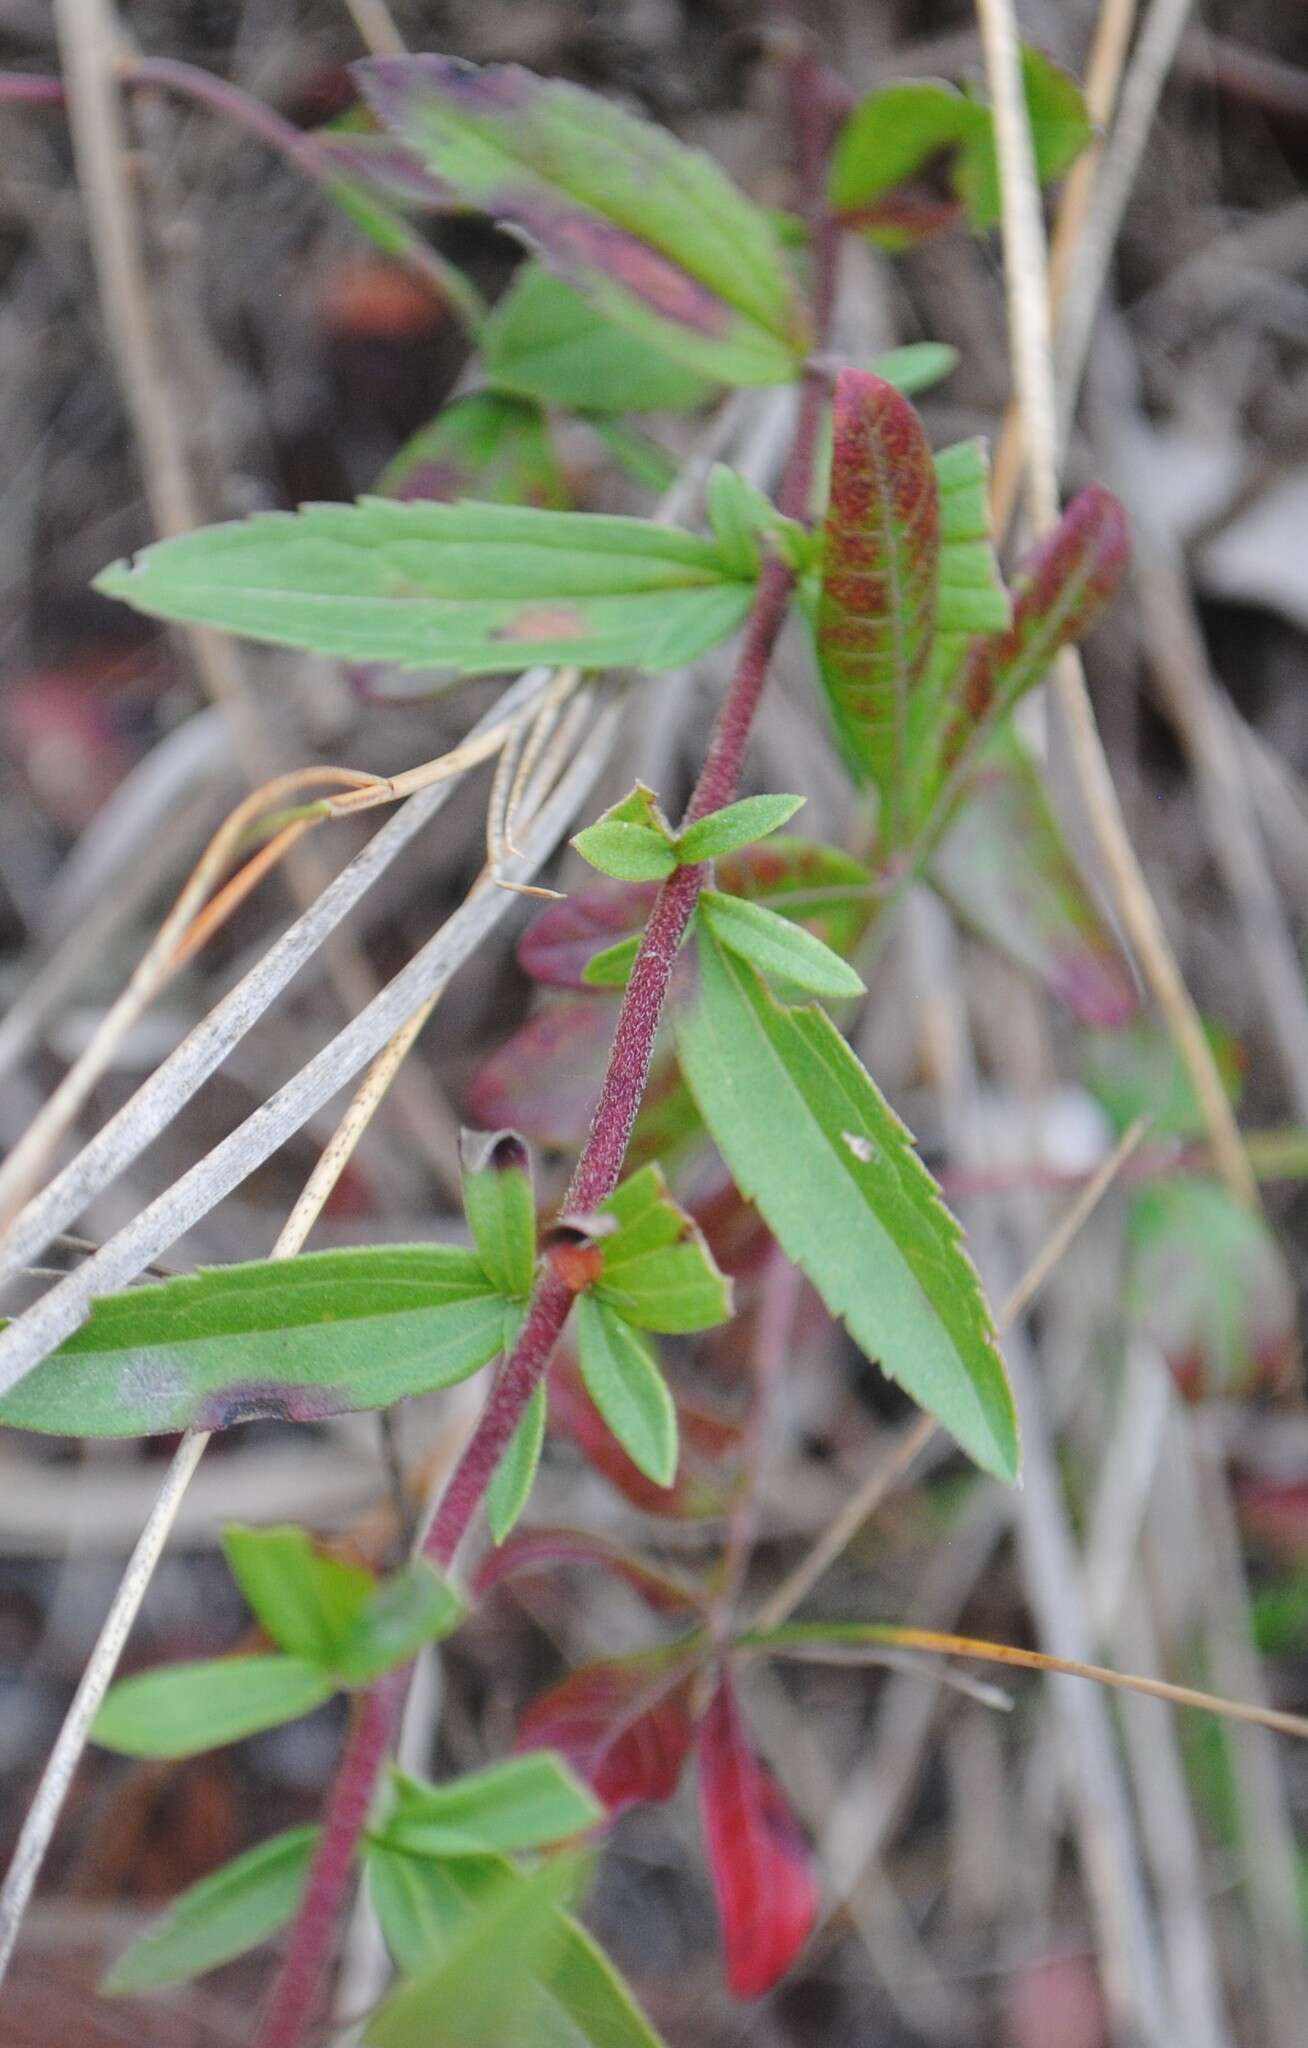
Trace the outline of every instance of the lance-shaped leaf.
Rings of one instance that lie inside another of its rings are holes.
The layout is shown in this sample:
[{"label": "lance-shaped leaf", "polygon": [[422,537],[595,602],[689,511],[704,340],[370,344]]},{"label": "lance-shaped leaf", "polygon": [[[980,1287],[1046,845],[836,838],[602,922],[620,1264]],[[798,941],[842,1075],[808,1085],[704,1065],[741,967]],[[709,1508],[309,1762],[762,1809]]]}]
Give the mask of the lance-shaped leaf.
[{"label": "lance-shaped leaf", "polygon": [[636,663],[651,672],[680,665],[730,633],[748,610],[754,584],[731,575],[712,541],[635,519],[464,501],[458,505],[367,499],[353,505],[309,504],[296,513],[267,513],[162,541],[101,572],[94,587],[154,616],[215,626],[265,641],[356,661],[469,674],[504,672],[540,661],[596,668]]},{"label": "lance-shaped leaf", "polygon": [[524,264],[486,322],[481,343],[485,373],[495,385],[548,404],[606,416],[649,411],[695,409],[713,395],[714,384],[599,312],[578,291],[534,261]]},{"label": "lance-shaped leaf", "polygon": [[136,1994],[193,1978],[226,1963],[273,1936],[295,1916],[319,1832],[316,1826],[302,1826],[283,1832],[257,1845],[184,1891],[157,1922],[133,1942],[107,1974],[101,1988],[109,1996]]},{"label": "lance-shaped leaf", "polygon": [[588,1831],[602,1819],[602,1809],[594,1796],[555,1755],[543,1752],[507,1759],[444,1784],[432,1785],[398,1771],[392,1773],[393,1808],[383,1833],[388,1845],[408,1854],[440,1858],[496,1851],[540,1849]]},{"label": "lance-shaped leaf", "polygon": [[657,1485],[668,1487],[675,1477],[678,1455],[675,1406],[657,1360],[645,1339],[617,1312],[590,1292],[578,1297],[578,1358],[585,1386],[610,1429],[638,1468]]},{"label": "lance-shaped leaf", "polygon": [[1235,1397],[1262,1389],[1285,1387],[1297,1357],[1295,1287],[1283,1255],[1264,1218],[1249,1211],[1216,1181],[1190,1175],[1163,1180],[1134,1194],[1129,1217],[1125,1304],[1130,1324],[1161,1350],[1182,1393],[1189,1399]]},{"label": "lance-shaped leaf", "polygon": [[588,1462],[637,1507],[651,1513],[677,1518],[691,1518],[720,1513],[724,1502],[721,1489],[703,1479],[687,1458],[687,1446],[700,1447],[694,1411],[683,1401],[676,1402],[680,1453],[677,1469],[670,1487],[659,1486],[639,1469],[615,1437],[582,1381],[575,1358],[565,1349],[556,1360],[550,1376],[551,1422],[571,1436]]},{"label": "lance-shaped leaf", "polygon": [[628,1178],[602,1205],[601,1213],[618,1227],[598,1240],[603,1264],[593,1297],[636,1328],[670,1334],[682,1334],[709,1328],[729,1319],[733,1307],[730,1283],[719,1270],[694,1219],[672,1199],[661,1167],[652,1163]]},{"label": "lance-shaped leaf", "polygon": [[[389,1950],[405,1975],[415,1975],[446,1951],[456,1936],[495,1893],[526,1881],[523,1873],[501,1856],[463,1857],[446,1862],[405,1856],[374,1837],[365,1851],[369,1890]],[[559,1913],[558,1943],[550,1943],[520,1995],[515,2015],[524,2043],[574,2048],[663,2048],[622,1980],[595,1941],[569,1913]],[[425,2039],[436,2048],[430,2030]],[[507,2048],[502,2038],[494,2048]]]},{"label": "lance-shaped leaf", "polygon": [[403,501],[418,500],[449,502],[466,499],[561,510],[570,504],[567,483],[538,406],[498,391],[477,391],[452,401],[426,426],[410,437],[381,473],[376,488],[379,495]]},{"label": "lance-shaped leaf", "polygon": [[[811,931],[839,954],[851,952],[875,909],[873,883],[869,870],[836,848],[788,836],[723,856],[716,865],[719,891],[762,903]],[[542,983],[573,989],[585,987],[585,969],[594,956],[644,928],[658,890],[650,885],[596,886],[583,889],[540,914],[519,943],[518,959],[525,972]]]},{"label": "lance-shaped leaf", "polygon": [[706,815],[689,826],[677,837],[678,860],[684,864],[719,859],[771,835],[790,819],[806,802],[802,796],[779,793],[745,798]]},{"label": "lance-shaped leaf", "polygon": [[450,1633],[464,1616],[463,1602],[430,1562],[417,1557],[378,1582],[333,1651],[332,1670],[347,1684],[364,1684],[413,1658],[423,1646]]},{"label": "lance-shaped leaf", "polygon": [[873,782],[882,800],[883,838],[889,846],[902,844],[911,747],[910,720],[912,697],[926,670],[934,628],[939,551],[939,494],[929,446],[916,411],[891,385],[864,372],[846,369],[837,379],[834,403],[834,440],[817,623],[818,662],[838,735],[852,772]]},{"label": "lance-shaped leaf", "polygon": [[523,1139],[511,1128],[492,1132],[466,1130],[461,1133],[460,1150],[464,1204],[479,1259],[492,1284],[508,1297],[522,1297],[530,1292],[535,1264],[536,1220],[529,1153]]},{"label": "lance-shaped leaf", "polygon": [[518,1533],[485,1558],[476,1575],[473,1588],[479,1598],[511,1577],[577,1563],[594,1565],[621,1579],[655,1612],[683,1612],[696,1609],[700,1603],[696,1589],[634,1557],[609,1540],[586,1531],[555,1528],[536,1528]]},{"label": "lance-shaped leaf", "polygon": [[665,878],[678,865],[672,832],[651,790],[638,782],[629,794],[604,812],[601,818],[575,835],[571,843],[587,862],[609,877],[628,882],[640,882]]},{"label": "lance-shaped leaf", "polygon": [[815,1006],[790,1010],[774,1000],[755,970],[701,931],[695,943],[695,967],[678,997],[675,1021],[681,1067],[707,1125],[742,1194],[753,1200],[779,1242],[866,1353],[948,1429],[979,1464],[1004,1479],[1015,1478],[1019,1456],[1014,1406],[989,1311],[954,1218],[946,1210],[904,1127],[830,1020]]},{"label": "lance-shaped leaf", "polygon": [[1058,526],[1025,557],[1012,584],[1013,612],[1011,627],[1001,635],[973,642],[955,683],[940,745],[940,768],[948,774],[968,749],[976,750],[1021,698],[1041,681],[1059,650],[1086,635],[1115,591],[1128,560],[1129,548],[1125,517],[1118,499],[1101,486],[1091,486],[1071,501]]},{"label": "lance-shaped leaf", "polygon": [[211,1431],[258,1418],[311,1422],[333,1414],[387,1406],[407,1395],[455,1383],[489,1362],[501,1348],[506,1304],[473,1254],[454,1247],[417,1245],[332,1251],[210,1270],[101,1298],[86,1324],[0,1402],[0,1424],[58,1434],[118,1437],[200,1428]]},{"label": "lance-shaped leaf", "polygon": [[1068,848],[1035,763],[1010,722],[996,736],[929,868],[930,880],[972,928],[1028,970],[1085,1024],[1116,1029],[1134,1013],[1138,1001],[1132,972]]},{"label": "lance-shaped leaf", "polygon": [[722,1932],[728,1985],[737,1998],[761,1997],[786,1973],[805,1944],[817,1917],[818,1897],[808,1845],[781,1788],[749,1740],[730,1677],[722,1675],[697,1732],[701,1819]]},{"label": "lance-shaped leaf", "polygon": [[581,1667],[532,1703],[520,1719],[516,1741],[519,1751],[543,1748],[558,1751],[613,1816],[634,1804],[667,1800],[675,1791],[694,1736],[689,1706],[696,1657],[676,1648]]},{"label": "lance-shaped leaf", "polygon": [[92,1727],[92,1738],[104,1747],[129,1756],[186,1758],[303,1716],[325,1702],[338,1688],[332,1676],[308,1660],[281,1655],[256,1655],[179,1664],[139,1674],[119,1682],[109,1692]]},{"label": "lance-shaped leaf", "polygon": [[502,1545],[518,1520],[530,1495],[542,1454],[547,1420],[547,1390],[543,1381],[534,1391],[496,1469],[486,1496],[487,1521],[495,1544]]},{"label": "lance-shaped leaf", "polygon": [[376,114],[414,149],[437,177],[497,220],[526,237],[551,270],[582,292],[598,312],[704,376],[726,383],[763,384],[790,381],[810,338],[772,223],[712,160],[604,98],[512,66],[478,68],[451,58],[426,57],[366,61],[355,70]]},{"label": "lance-shaped leaf", "polygon": [[375,1584],[374,1574],[362,1567],[319,1553],[305,1530],[297,1526],[258,1528],[230,1525],[223,1531],[223,1545],[229,1567],[263,1630],[276,1646],[291,1655],[327,1666],[369,1599]]},{"label": "lance-shaped leaf", "polygon": [[761,904],[747,902],[714,890],[703,890],[696,913],[720,944],[791,988],[830,998],[853,998],[865,992],[863,980],[840,956],[804,929]]}]

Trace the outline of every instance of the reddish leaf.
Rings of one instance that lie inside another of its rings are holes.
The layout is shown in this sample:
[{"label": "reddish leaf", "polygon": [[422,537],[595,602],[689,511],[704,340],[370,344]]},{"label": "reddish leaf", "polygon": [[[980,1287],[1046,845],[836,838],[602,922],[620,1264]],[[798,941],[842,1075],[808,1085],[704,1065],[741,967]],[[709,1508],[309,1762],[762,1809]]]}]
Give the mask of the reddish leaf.
[{"label": "reddish leaf", "polygon": [[761,1997],[790,1967],[811,1933],[818,1910],[818,1894],[807,1843],[779,1785],[750,1743],[730,1677],[723,1675],[698,1730],[701,1818],[726,1954],[728,1986],[738,1998]]},{"label": "reddish leaf", "polygon": [[975,744],[1044,676],[1058,650],[1086,635],[1115,591],[1130,555],[1124,510],[1111,492],[1093,485],[1072,500],[1056,529],[1026,556],[1013,582],[1013,620],[1008,632],[973,642],[954,688],[955,707],[946,722],[939,755],[942,772],[952,769],[970,743]]},{"label": "reddish leaf", "polygon": [[1264,1546],[1282,1560],[1297,1565],[1308,1564],[1308,1481],[1296,1478],[1280,1479],[1262,1474],[1236,1478],[1235,1499],[1239,1522],[1246,1537]]},{"label": "reddish leaf", "polygon": [[[717,887],[723,892],[761,902],[804,925],[839,953],[847,953],[865,928],[874,908],[869,870],[837,849],[788,835],[745,848],[717,862]],[[591,957],[643,928],[657,893],[657,883],[603,883],[585,888],[537,916],[519,944],[518,959],[525,972],[547,985],[578,989],[584,987],[581,974]]]},{"label": "reddish leaf", "polygon": [[1070,853],[1036,765],[1011,725],[1005,725],[987,750],[983,764],[930,866],[930,879],[970,926],[1030,971],[1084,1023],[1112,1030],[1124,1024],[1139,1006],[1132,972]]},{"label": "reddish leaf", "polygon": [[883,838],[899,845],[913,739],[912,694],[924,676],[933,640],[940,543],[939,491],[930,448],[916,410],[893,386],[867,372],[850,369],[839,373],[834,398],[834,442],[829,502],[825,519],[823,575],[817,619],[818,659],[836,726],[852,770],[878,787],[883,807]]},{"label": "reddish leaf", "polygon": [[614,1816],[634,1804],[665,1800],[675,1792],[694,1736],[689,1704],[696,1659],[680,1648],[654,1654],[596,1663],[581,1668],[533,1702],[520,1721],[515,1747],[520,1751],[543,1748],[558,1751]]},{"label": "reddish leaf", "polygon": [[603,1538],[586,1532],[561,1528],[536,1528],[519,1532],[487,1555],[474,1578],[473,1591],[479,1598],[508,1578],[558,1565],[591,1562],[621,1578],[656,1612],[694,1611],[699,1604],[695,1590],[649,1566]]},{"label": "reddish leaf", "polygon": [[696,1518],[720,1512],[724,1501],[721,1493],[702,1482],[688,1467],[687,1450],[694,1442],[697,1423],[695,1415],[683,1402],[676,1403],[681,1448],[678,1468],[670,1488],[661,1488],[641,1472],[614,1437],[582,1382],[575,1359],[566,1350],[558,1355],[550,1376],[550,1422],[571,1435],[588,1462],[636,1506],[650,1513],[678,1518]]},{"label": "reddish leaf", "polygon": [[552,1003],[534,1016],[484,1063],[471,1085],[467,1105],[470,1122],[485,1128],[512,1127],[537,1144],[567,1148],[584,1139],[605,1072],[618,1006],[614,1000],[591,998]]}]

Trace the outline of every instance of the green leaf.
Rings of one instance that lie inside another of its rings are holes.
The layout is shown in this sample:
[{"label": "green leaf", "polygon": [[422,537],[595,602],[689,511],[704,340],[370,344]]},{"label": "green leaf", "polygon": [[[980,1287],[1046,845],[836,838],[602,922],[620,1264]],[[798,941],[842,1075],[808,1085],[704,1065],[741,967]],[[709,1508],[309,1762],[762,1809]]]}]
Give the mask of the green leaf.
[{"label": "green leaf", "polygon": [[452,1384],[486,1364],[500,1350],[505,1305],[474,1254],[452,1246],[422,1245],[350,1249],[210,1270],[99,1299],[86,1324],[0,1402],[0,1424],[79,1436],[128,1436],[197,1428],[214,1430],[259,1417],[308,1422],[339,1413],[385,1407],[404,1396]]},{"label": "green leaf", "polygon": [[137,1994],[193,1978],[224,1964],[270,1938],[295,1916],[319,1832],[313,1825],[287,1830],[255,1846],[184,1891],[152,1927],[135,1940],[108,1972],[100,1989],[109,1996]]},{"label": "green leaf", "polygon": [[615,1310],[589,1292],[578,1299],[579,1364],[586,1387],[609,1428],[641,1472],[660,1486],[669,1487],[675,1479],[678,1449],[675,1405],[650,1346]]},{"label": "green leaf", "polygon": [[464,1130],[460,1142],[464,1205],[481,1263],[491,1283],[502,1294],[511,1298],[529,1295],[534,1275],[536,1250],[536,1215],[528,1148],[517,1132],[506,1130],[489,1133]]},{"label": "green leaf", "polygon": [[817,1007],[789,1010],[774,1000],[754,969],[728,954],[706,929],[696,939],[697,985],[676,1005],[675,1026],[683,1075],[741,1193],[756,1204],[786,1254],[797,1263],[865,1352],[949,1430],[980,1466],[1009,1481],[1017,1475],[1018,1447],[1014,1405],[987,1306],[957,1227],[912,1146],[910,1136],[828,1018]]},{"label": "green leaf", "polygon": [[671,832],[652,792],[638,783],[626,797],[606,811],[596,823],[574,836],[571,843],[592,866],[615,879],[627,881],[659,880],[670,874],[678,863]]},{"label": "green leaf", "polygon": [[377,495],[406,502],[412,500],[451,502],[466,499],[564,510],[571,503],[567,483],[538,406],[497,391],[476,391],[451,401],[430,423],[412,436],[389,462],[376,483]]},{"label": "green leaf", "polygon": [[903,81],[871,93],[856,105],[840,131],[833,154],[828,192],[835,211],[844,214],[857,213],[912,177],[940,150],[958,147],[970,137],[989,136],[991,127],[989,112],[953,88],[936,80]]},{"label": "green leaf", "polygon": [[1128,1222],[1125,1304],[1129,1325],[1163,1353],[1182,1392],[1189,1398],[1231,1398],[1287,1384],[1297,1357],[1295,1286],[1280,1249],[1263,1216],[1250,1212],[1216,1181],[1189,1175],[1159,1181],[1134,1194]]},{"label": "green leaf", "polygon": [[642,933],[634,933],[629,937],[593,955],[582,970],[580,979],[584,986],[603,989],[626,986],[639,951]]},{"label": "green leaf", "polygon": [[700,896],[698,914],[720,944],[770,976],[778,978],[794,988],[829,998],[850,998],[866,992],[862,979],[840,956],[801,926],[757,903],[705,889]]},{"label": "green leaf", "polygon": [[953,373],[960,359],[959,351],[946,343],[920,342],[905,345],[877,356],[866,367],[871,374],[892,385],[905,396],[914,396],[937,385]]},{"label": "green leaf", "polygon": [[486,1496],[487,1517],[493,1540],[497,1546],[504,1542],[520,1517],[530,1495],[542,1453],[547,1419],[547,1390],[543,1381],[534,1392],[497,1467]]},{"label": "green leaf", "polygon": [[[503,1857],[461,1858],[446,1863],[403,1856],[375,1842],[367,1850],[367,1882],[389,1948],[403,1972],[415,1974],[444,1952],[460,1927],[466,1926],[478,1907],[498,1888],[524,1881]],[[663,2048],[614,1968],[589,1934],[568,1914],[560,1913],[561,1938],[528,1989],[520,2022],[526,2039],[522,2048]],[[510,2042],[499,2042],[495,2048],[513,2048]]]},{"label": "green leaf", "polygon": [[713,464],[706,496],[708,521],[731,573],[755,579],[760,574],[766,547],[799,576],[811,567],[815,557],[815,542],[804,526],[780,513],[762,491],[723,463]]},{"label": "green leaf", "polygon": [[854,774],[875,784],[881,801],[883,845],[890,850],[905,845],[908,823],[904,810],[914,757],[919,748],[915,698],[929,659],[934,630],[940,539],[939,494],[930,449],[916,411],[892,386],[861,371],[845,370],[837,378],[834,402],[834,441],[816,633],[820,671],[842,749]]},{"label": "green leaf", "polygon": [[778,793],[745,798],[708,814],[683,831],[676,842],[679,863],[686,864],[714,859],[769,836],[790,820],[806,801],[802,796]]},{"label": "green leaf", "polygon": [[1004,633],[972,641],[951,685],[938,747],[939,773],[954,773],[967,753],[975,758],[1001,720],[1043,679],[1059,650],[1085,636],[1114,592],[1128,561],[1129,547],[1124,512],[1114,495],[1099,486],[1090,486],[1070,502],[1058,526],[1025,557],[1014,580],[1012,623]]},{"label": "green leaf", "polygon": [[[1204,1136],[1208,1125],[1171,1033],[1153,1018],[1146,1015],[1119,1029],[1090,1036],[1085,1047],[1085,1082],[1104,1109],[1119,1137],[1141,1115],[1148,1115],[1151,1139],[1195,1139]],[[1232,1106],[1238,1106],[1243,1095],[1245,1056],[1237,1036],[1214,1019],[1203,1019],[1203,1029]]]},{"label": "green leaf", "polygon": [[464,1616],[465,1606],[449,1584],[427,1560],[418,1557],[379,1582],[339,1644],[334,1657],[334,1670],[340,1679],[351,1685],[363,1684],[412,1659],[423,1646],[450,1633]]},{"label": "green leaf", "polygon": [[467,674],[498,673],[542,662],[598,668],[630,664],[654,672],[684,663],[730,633],[748,611],[753,585],[730,576],[713,542],[639,519],[464,501],[458,505],[366,498],[354,505],[311,504],[296,513],[272,512],[159,542],[101,572],[94,587],[154,616],[206,624],[278,644],[352,660]]},{"label": "green leaf", "polygon": [[394,1992],[368,2022],[363,2039],[373,2048],[527,2048],[532,2034],[523,2027],[523,2004],[537,1979],[556,1960],[565,1936],[560,1907],[576,1888],[582,1859],[556,1855],[527,1877],[493,1887],[449,1939],[440,1958]]},{"label": "green leaf", "polygon": [[1011,605],[996,560],[989,518],[989,468],[985,441],[976,437],[950,446],[935,454],[934,465],[939,494],[941,543],[936,625],[939,635],[967,635],[1005,631],[1011,622]]},{"label": "green leaf", "polygon": [[528,262],[519,270],[508,292],[498,301],[482,333],[484,373],[496,385],[547,404],[614,415],[647,411],[696,409],[713,395],[716,385],[595,310],[579,292],[536,262]]},{"label": "green leaf", "polygon": [[1115,1030],[1133,1014],[1138,1002],[1132,973],[1067,845],[1038,768],[1010,721],[996,735],[928,869],[930,880],[971,928],[1025,968],[1085,1023]]},{"label": "green leaf", "polygon": [[398,1772],[393,1774],[395,1806],[382,1837],[387,1846],[413,1856],[440,1858],[497,1851],[541,1849],[589,1831],[604,1818],[603,1807],[560,1758],[546,1750],[519,1755],[443,1785],[432,1785]]},{"label": "green leaf", "polygon": [[[1093,129],[1079,88],[1069,74],[1033,46],[1024,44],[1020,58],[1037,176],[1042,186],[1061,175],[1093,138]],[[1002,213],[1000,178],[993,124],[989,119],[970,133],[955,166],[954,183],[974,228],[983,230],[998,224]]]},{"label": "green leaf", "polygon": [[223,1529],[223,1546],[231,1572],[265,1633],[283,1652],[329,1668],[339,1644],[373,1591],[374,1575],[364,1568],[318,1554],[306,1530],[295,1526],[255,1528],[232,1524]]},{"label": "green leaf", "polygon": [[375,113],[419,154],[433,173],[467,200],[528,239],[549,268],[581,291],[598,312],[702,375],[727,383],[766,384],[791,381],[810,339],[773,226],[712,160],[599,96],[509,65],[477,69],[455,59],[426,57],[370,60],[355,69]]},{"label": "green leaf", "polygon": [[92,1728],[92,1738],[104,1747],[130,1756],[186,1758],[303,1716],[328,1700],[338,1688],[333,1678],[308,1660],[281,1655],[256,1655],[179,1664],[146,1672],[119,1682],[109,1691]]}]

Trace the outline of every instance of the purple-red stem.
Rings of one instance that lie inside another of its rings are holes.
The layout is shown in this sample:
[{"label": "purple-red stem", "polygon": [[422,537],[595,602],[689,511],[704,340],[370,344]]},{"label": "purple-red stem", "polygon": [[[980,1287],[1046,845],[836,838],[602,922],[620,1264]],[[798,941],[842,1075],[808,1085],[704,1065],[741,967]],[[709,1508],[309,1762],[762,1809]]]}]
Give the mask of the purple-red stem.
[{"label": "purple-red stem", "polygon": [[[273,1988],[255,2048],[297,2048],[324,1969],[359,1839],[389,1748],[404,1684],[393,1674],[381,1701],[375,1688],[348,1741],[285,1961]],[[677,956],[706,875],[702,865],[677,869],[659,891],[628,984],[591,1129],[565,1199],[566,1210],[585,1213],[616,1188],[647,1081],[653,1047]],[[499,1372],[479,1421],[438,1506],[422,1550],[437,1566],[448,1569],[563,1330],[575,1296],[548,1270],[535,1290],[515,1347]],[[775,556],[764,564],[731,686],[719,712],[684,821],[688,824],[732,801],[739,782],[752,724],[794,589],[795,574]],[[814,316],[820,342],[828,333],[834,297],[838,231],[825,210],[823,176],[831,123],[818,70],[797,58],[791,97],[803,188],[812,225]],[[819,367],[806,370],[796,431],[776,502],[789,517],[807,516],[827,379]]]}]

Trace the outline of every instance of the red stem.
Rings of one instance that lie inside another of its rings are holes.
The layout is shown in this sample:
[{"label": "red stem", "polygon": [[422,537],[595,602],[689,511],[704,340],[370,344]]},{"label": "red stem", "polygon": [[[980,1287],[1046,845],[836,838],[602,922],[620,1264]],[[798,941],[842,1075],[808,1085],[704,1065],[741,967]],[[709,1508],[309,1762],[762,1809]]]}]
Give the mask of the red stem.
[{"label": "red stem", "polygon": [[[704,866],[677,869],[659,891],[629,980],[591,1129],[565,1199],[565,1209],[585,1213],[616,1188],[647,1081],[653,1047],[677,956],[706,875]],[[286,1960],[275,1985],[255,2048],[298,2048],[312,1997],[326,1967],[332,1936],[371,1799],[385,1762],[405,1675],[392,1674],[387,1699],[360,1718],[344,1755]],[[501,1368],[479,1421],[440,1502],[422,1552],[443,1570],[449,1567],[561,1335],[574,1299],[573,1291],[548,1270],[537,1285],[515,1347]],[[796,580],[792,571],[775,556],[763,567],[733,680],[719,712],[684,821],[690,823],[734,799],[751,729]],[[824,165],[832,118],[821,92],[821,75],[799,58],[792,94],[800,167],[812,230],[814,314],[819,339],[826,340],[834,298],[838,231],[823,207]],[[803,519],[808,511],[827,378],[812,366],[805,372],[796,431],[776,502],[788,516]]]}]

